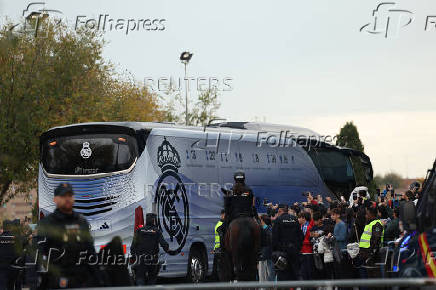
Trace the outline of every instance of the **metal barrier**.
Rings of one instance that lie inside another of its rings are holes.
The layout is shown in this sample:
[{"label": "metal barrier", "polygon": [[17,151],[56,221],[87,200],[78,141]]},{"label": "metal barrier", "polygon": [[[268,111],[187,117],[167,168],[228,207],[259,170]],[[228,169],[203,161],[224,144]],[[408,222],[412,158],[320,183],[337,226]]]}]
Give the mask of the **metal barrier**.
[{"label": "metal barrier", "polygon": [[[267,288],[271,289],[284,288],[299,288],[308,287],[313,288],[322,287],[328,289],[333,289],[336,287],[362,287],[375,288],[388,287],[392,288],[401,287],[417,287],[421,289],[436,289],[436,279],[413,278],[407,279],[401,278],[403,279],[388,279],[338,280],[297,281],[261,282],[251,281],[253,282],[232,282],[189,284],[160,285],[139,287],[108,287],[104,289],[119,290],[139,290],[143,289],[174,290],[203,289],[207,290],[214,289],[252,289]],[[89,290],[100,290],[103,288],[86,288]]]}]

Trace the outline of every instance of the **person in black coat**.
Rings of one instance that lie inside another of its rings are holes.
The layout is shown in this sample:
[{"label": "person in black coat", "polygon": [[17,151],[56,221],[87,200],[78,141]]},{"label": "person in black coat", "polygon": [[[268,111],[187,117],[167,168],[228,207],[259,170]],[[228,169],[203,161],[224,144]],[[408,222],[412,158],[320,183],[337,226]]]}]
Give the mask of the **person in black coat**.
[{"label": "person in black coat", "polygon": [[90,262],[94,260],[89,257],[97,258],[94,246],[94,242],[90,232],[89,224],[83,216],[73,210],[74,198],[72,186],[66,183],[62,183],[55,189],[54,196],[54,200],[56,207],[54,212],[41,220],[38,225],[39,247],[39,253],[43,256],[39,258],[42,269],[40,272],[42,284],[38,287],[42,289],[49,288],[77,288],[101,285],[100,277],[97,266]]},{"label": "person in black coat", "polygon": [[146,215],[146,225],[136,230],[130,250],[132,256],[135,260],[135,271],[136,285],[152,285],[156,283],[157,277],[160,269],[159,256],[159,244],[166,252],[170,247],[163,237],[162,233],[157,226],[156,214],[150,213]]},{"label": "person in black coat", "polygon": [[[275,220],[272,229],[272,239],[273,261],[275,261],[276,266],[277,280],[281,281],[288,280],[293,280],[297,279],[299,270],[298,262],[300,249],[301,249],[304,237],[300,226],[288,213],[287,205],[281,204],[279,206],[278,216]],[[286,262],[281,263],[281,258],[285,258]]]},{"label": "person in black coat", "polygon": [[19,260],[22,251],[22,247],[20,241],[12,229],[13,227],[12,222],[6,219],[3,223],[3,231],[0,235],[0,289],[15,289],[15,287],[17,276],[17,269],[14,268]]},{"label": "person in black coat", "polygon": [[262,229],[261,234],[261,247],[259,257],[259,265],[258,269],[259,275],[259,281],[273,281],[275,274],[273,269],[272,260],[272,237],[271,220],[268,215],[265,214],[260,217]]},{"label": "person in black coat", "polygon": [[101,249],[99,253],[100,269],[104,278],[105,282],[105,286],[128,286],[132,285],[127,267],[127,261],[125,260],[124,251],[121,238],[119,236],[115,236],[105,247]]}]

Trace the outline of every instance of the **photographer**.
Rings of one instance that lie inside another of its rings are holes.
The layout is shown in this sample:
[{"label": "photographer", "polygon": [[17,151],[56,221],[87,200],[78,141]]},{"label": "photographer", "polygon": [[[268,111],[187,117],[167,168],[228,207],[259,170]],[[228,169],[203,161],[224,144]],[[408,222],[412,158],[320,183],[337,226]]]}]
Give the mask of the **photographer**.
[{"label": "photographer", "polygon": [[364,200],[364,195],[366,195],[366,192],[362,191],[363,192],[360,192],[355,206],[354,209],[356,213],[356,218],[355,223],[359,238],[361,236],[364,230],[364,228],[366,224],[366,208],[371,206],[371,202],[368,201],[370,200]]},{"label": "photographer", "polygon": [[266,214],[271,218],[272,218],[277,215],[278,209],[278,204],[274,205],[265,198],[263,202],[264,207],[266,207]]}]

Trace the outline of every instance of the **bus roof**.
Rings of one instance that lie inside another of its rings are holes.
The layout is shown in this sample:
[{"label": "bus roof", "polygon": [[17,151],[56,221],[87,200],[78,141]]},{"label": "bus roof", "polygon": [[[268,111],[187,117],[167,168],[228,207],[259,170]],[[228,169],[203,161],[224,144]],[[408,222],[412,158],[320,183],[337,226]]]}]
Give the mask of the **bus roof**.
[{"label": "bus roof", "polygon": [[87,122],[55,127],[50,129],[41,135],[41,138],[46,138],[50,136],[63,135],[62,132],[69,131],[74,128],[82,128],[85,133],[86,131],[86,127],[117,128],[135,132],[157,128],[180,129],[196,131],[204,131],[205,129],[218,132],[232,132],[249,133],[266,132],[285,133],[286,131],[290,134],[297,136],[301,135],[306,137],[313,136],[319,137],[319,134],[309,129],[295,126],[291,126],[267,123],[249,122],[229,122],[215,123],[205,127],[195,126],[187,126],[173,123],[157,122]]}]

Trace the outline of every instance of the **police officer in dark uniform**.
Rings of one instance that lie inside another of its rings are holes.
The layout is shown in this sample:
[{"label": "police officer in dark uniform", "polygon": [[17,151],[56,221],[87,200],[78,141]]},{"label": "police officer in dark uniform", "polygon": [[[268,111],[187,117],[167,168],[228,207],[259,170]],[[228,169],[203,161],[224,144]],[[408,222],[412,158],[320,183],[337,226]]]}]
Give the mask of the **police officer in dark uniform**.
[{"label": "police officer in dark uniform", "polygon": [[0,289],[15,289],[16,276],[16,269],[13,268],[19,258],[20,247],[19,242],[16,237],[12,230],[12,223],[8,220],[3,221],[3,232],[0,236]]},{"label": "police officer in dark uniform", "polygon": [[273,223],[272,232],[272,238],[273,260],[276,266],[277,279],[280,281],[297,279],[298,275],[298,256],[301,249],[304,236],[300,226],[288,213],[288,207],[284,204],[280,204],[278,210],[278,216]]},{"label": "police officer in dark uniform", "polygon": [[54,190],[54,201],[56,208],[54,212],[41,220],[38,226],[39,246],[39,251],[41,254],[42,265],[41,278],[42,282],[39,287],[40,289],[51,288],[75,288],[93,286],[100,286],[101,284],[97,283],[101,278],[98,272],[97,266],[92,266],[90,257],[96,257],[95,249],[88,222],[83,216],[73,210],[74,198],[73,190],[70,184],[66,183],[62,183]]},{"label": "police officer in dark uniform", "polygon": [[159,245],[166,251],[168,251],[169,247],[168,243],[164,240],[163,235],[157,226],[156,214],[148,213],[146,216],[146,225],[136,230],[131,247],[131,254],[136,260],[135,270],[136,282],[137,285],[155,285],[160,268],[158,253],[159,255]]},{"label": "police officer in dark uniform", "polygon": [[258,218],[257,213],[255,206],[255,198],[253,192],[250,187],[245,184],[245,173],[239,170],[234,173],[234,184],[231,190],[223,190],[224,194],[225,221],[219,231],[221,241],[225,240],[224,239],[224,234],[231,222],[235,219],[239,217],[254,217]]}]

